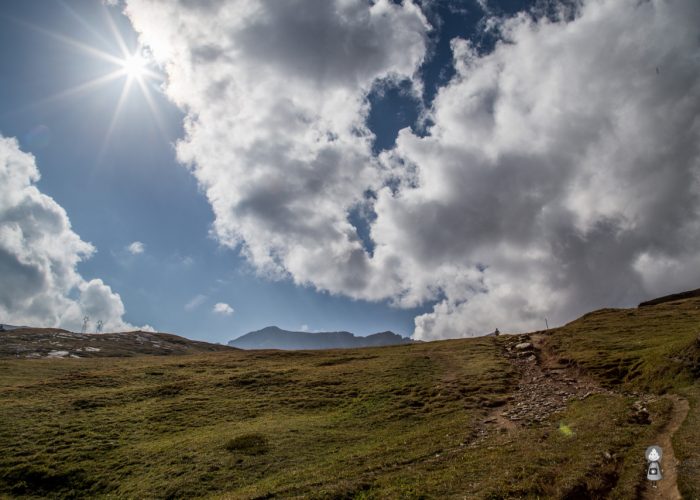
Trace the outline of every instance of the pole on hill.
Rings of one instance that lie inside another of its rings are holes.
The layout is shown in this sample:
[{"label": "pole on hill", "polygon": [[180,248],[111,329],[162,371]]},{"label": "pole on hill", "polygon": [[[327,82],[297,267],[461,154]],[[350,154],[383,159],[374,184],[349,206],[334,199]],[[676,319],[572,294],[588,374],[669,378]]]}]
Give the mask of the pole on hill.
[{"label": "pole on hill", "polygon": [[546,317],[544,318],[547,331],[549,329],[548,324],[547,318]]}]

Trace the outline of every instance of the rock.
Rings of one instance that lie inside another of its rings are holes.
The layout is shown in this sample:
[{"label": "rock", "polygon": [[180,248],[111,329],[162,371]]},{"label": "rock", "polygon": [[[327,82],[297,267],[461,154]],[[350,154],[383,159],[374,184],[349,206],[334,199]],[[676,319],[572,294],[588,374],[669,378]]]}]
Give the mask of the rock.
[{"label": "rock", "polygon": [[612,456],[608,451],[604,451],[606,452],[603,452],[603,457],[607,460],[612,460],[613,457]]},{"label": "rock", "polygon": [[524,343],[520,343],[515,346],[515,349],[522,350],[532,349],[533,346],[532,343],[528,342],[522,342]]},{"label": "rock", "polygon": [[651,422],[649,418],[649,412],[644,408],[640,408],[633,412],[630,416],[628,420],[630,423],[634,423],[644,425],[649,425]]}]

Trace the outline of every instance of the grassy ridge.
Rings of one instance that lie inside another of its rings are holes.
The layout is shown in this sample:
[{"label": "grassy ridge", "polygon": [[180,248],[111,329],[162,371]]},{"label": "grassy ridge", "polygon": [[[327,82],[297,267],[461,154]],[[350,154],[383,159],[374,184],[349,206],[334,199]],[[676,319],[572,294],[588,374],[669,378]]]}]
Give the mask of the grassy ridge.
[{"label": "grassy ridge", "polygon": [[541,423],[508,430],[484,425],[485,418],[507,405],[517,387],[518,374],[502,354],[504,338],[467,339],[371,349],[308,352],[238,351],[170,357],[110,358],[0,361],[0,496],[187,498],[197,497],[230,498],[292,497],[331,498],[476,498],[610,496],[624,499],[635,495],[643,480],[643,450],[664,425],[669,403],[661,397],[648,402],[651,425],[630,419],[636,398],[630,391],[679,392],[691,399],[691,414],[677,435],[678,455],[685,460],[679,480],[685,492],[697,491],[700,479],[692,464],[700,444],[697,388],[695,381],[696,339],[700,302],[685,301],[642,310],[599,311],[548,335],[547,344],[568,363],[582,367],[618,392],[572,401],[566,410]]},{"label": "grassy ridge", "polygon": [[592,374],[606,386],[660,393],[673,391],[693,384],[700,376],[700,297],[635,309],[605,309],[590,313],[558,330],[549,340],[550,347],[562,358]]}]

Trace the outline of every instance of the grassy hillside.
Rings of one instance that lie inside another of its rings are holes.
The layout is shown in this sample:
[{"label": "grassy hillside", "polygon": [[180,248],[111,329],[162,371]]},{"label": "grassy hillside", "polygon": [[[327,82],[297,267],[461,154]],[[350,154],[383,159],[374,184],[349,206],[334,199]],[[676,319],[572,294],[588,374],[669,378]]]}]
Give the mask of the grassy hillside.
[{"label": "grassy hillside", "polygon": [[629,310],[606,310],[592,313],[560,329],[523,336],[505,336],[353,350],[304,352],[236,351],[165,357],[0,360],[0,497],[29,496],[167,498],[545,498],[628,498],[644,494],[644,449],[663,433],[675,407],[670,392],[690,401],[688,417],[673,437],[678,459],[678,485],[690,499],[700,491],[700,389],[697,382],[700,323],[700,298]]},{"label": "grassy hillside", "polygon": [[94,334],[80,334],[60,329],[48,328],[31,328],[24,327],[6,331],[0,331],[0,357],[27,358],[33,359],[44,358],[116,357],[142,355],[171,355],[226,351],[231,350],[231,347],[192,340],[172,334],[140,331]]}]

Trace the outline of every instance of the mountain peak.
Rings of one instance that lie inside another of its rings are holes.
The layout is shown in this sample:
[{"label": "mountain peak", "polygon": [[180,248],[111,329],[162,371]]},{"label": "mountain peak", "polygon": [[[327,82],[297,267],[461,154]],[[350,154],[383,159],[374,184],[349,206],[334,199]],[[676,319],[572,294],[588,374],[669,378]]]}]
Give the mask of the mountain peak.
[{"label": "mountain peak", "polygon": [[273,325],[262,328],[256,332],[281,332],[285,330],[283,330],[277,326]]}]

